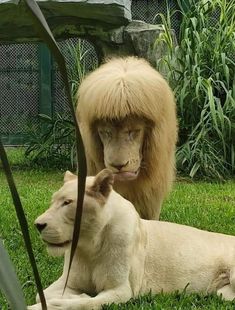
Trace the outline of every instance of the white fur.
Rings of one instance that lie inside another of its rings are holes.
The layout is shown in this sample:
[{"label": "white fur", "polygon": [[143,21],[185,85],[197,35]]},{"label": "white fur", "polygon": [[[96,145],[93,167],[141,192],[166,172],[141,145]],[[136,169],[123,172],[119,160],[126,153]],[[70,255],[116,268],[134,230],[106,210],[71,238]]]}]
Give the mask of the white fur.
[{"label": "white fur", "polygon": [[[68,265],[69,249],[65,250],[65,259],[63,275],[44,292],[48,303],[48,310],[57,309],[65,310],[100,309],[102,304],[126,302],[131,298],[150,292],[154,293],[180,291],[210,293],[214,292],[222,295],[224,299],[231,300],[235,298],[235,237],[226,235],[199,230],[191,227],[165,222],[142,220],[132,204],[117,193],[112,188],[112,173],[105,169],[94,178],[90,176],[87,180],[87,192],[84,205],[84,212],[82,220],[81,235],[71,270],[66,293],[62,296]],[[63,215],[60,209],[56,209],[52,207],[37,219],[36,223],[47,222],[50,239],[53,225],[58,222],[65,234],[65,239],[58,237],[58,241],[63,242],[71,232],[70,224],[66,223],[66,207],[62,207]],[[76,203],[76,178],[65,182],[63,187],[54,196],[53,205],[57,204],[61,197],[71,197]],[[27,308],[31,310],[42,309],[39,303]],[[46,230],[42,233],[42,237],[47,240],[48,238]],[[58,215],[59,211],[61,216],[60,221]],[[100,196],[101,188],[103,191]]]}]

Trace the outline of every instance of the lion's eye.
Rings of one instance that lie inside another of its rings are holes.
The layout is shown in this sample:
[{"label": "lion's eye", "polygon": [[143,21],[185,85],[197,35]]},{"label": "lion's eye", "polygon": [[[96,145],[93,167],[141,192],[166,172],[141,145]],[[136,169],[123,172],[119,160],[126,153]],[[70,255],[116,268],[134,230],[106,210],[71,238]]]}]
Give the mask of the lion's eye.
[{"label": "lion's eye", "polygon": [[130,130],[128,131],[128,135],[132,138],[133,138],[137,137],[140,132],[140,129],[136,129],[134,130]]},{"label": "lion's eye", "polygon": [[64,206],[68,205],[72,203],[72,199],[67,199],[63,202],[62,206]]},{"label": "lion's eye", "polygon": [[101,130],[100,129],[99,134],[104,137],[109,138],[112,136],[111,132],[107,130]]}]

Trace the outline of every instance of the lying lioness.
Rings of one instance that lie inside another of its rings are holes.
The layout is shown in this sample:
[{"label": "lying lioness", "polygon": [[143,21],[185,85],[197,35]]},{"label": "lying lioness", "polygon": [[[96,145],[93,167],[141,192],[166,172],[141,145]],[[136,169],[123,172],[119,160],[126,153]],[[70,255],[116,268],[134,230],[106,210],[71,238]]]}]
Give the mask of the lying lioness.
[{"label": "lying lioness", "polygon": [[[126,302],[132,297],[147,293],[172,292],[176,290],[182,291],[186,288],[187,292],[221,293],[224,299],[231,300],[235,297],[235,237],[216,233],[212,233],[181,225],[164,222],[144,220],[140,218],[133,205],[112,189],[113,177],[111,170],[104,169],[95,177],[88,177],[86,187],[80,237],[75,257],[73,261],[67,287],[63,296],[62,295],[67,272],[70,247],[72,236],[75,212],[77,187],[77,177],[69,172],[66,172],[62,188],[53,195],[51,207],[37,219],[35,223],[50,253],[57,255],[65,254],[64,270],[62,276],[44,291],[48,305],[48,309],[76,310],[81,309],[100,309],[102,304]],[[42,309],[39,303],[27,309]]]}]

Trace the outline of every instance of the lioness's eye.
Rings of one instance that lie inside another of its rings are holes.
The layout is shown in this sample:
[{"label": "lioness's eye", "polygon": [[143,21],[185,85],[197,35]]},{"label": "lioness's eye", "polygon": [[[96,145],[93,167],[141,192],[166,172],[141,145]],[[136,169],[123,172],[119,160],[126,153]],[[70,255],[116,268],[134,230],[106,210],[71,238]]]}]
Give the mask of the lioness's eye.
[{"label": "lioness's eye", "polygon": [[68,204],[72,203],[72,199],[68,199],[64,201],[62,205],[63,206],[70,205]]}]

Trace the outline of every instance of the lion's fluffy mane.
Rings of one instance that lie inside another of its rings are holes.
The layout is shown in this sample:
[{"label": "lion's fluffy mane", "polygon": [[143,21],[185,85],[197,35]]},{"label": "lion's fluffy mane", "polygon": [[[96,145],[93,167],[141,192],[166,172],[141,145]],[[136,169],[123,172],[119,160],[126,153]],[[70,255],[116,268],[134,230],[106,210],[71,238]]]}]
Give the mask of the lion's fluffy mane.
[{"label": "lion's fluffy mane", "polygon": [[101,66],[86,77],[81,84],[78,91],[78,96],[77,115],[85,146],[88,165],[88,174],[94,175],[104,168],[103,153],[102,146],[97,133],[94,129],[94,125],[97,120],[120,120],[126,117],[136,116],[148,120],[151,130],[148,130],[144,139],[143,154],[143,168],[137,179],[133,181],[127,192],[124,188],[116,188],[118,191],[135,204],[137,201],[143,205],[143,209],[148,208],[147,213],[143,212],[144,217],[151,218],[156,217],[154,209],[154,200],[156,205],[161,204],[164,197],[169,190],[174,177],[175,155],[175,147],[177,136],[177,127],[175,103],[173,93],[164,78],[143,59],[135,57],[126,57],[124,58],[115,58],[110,60]]}]

